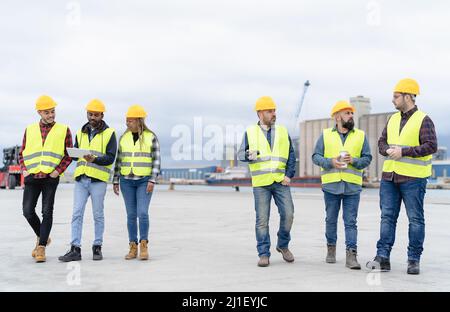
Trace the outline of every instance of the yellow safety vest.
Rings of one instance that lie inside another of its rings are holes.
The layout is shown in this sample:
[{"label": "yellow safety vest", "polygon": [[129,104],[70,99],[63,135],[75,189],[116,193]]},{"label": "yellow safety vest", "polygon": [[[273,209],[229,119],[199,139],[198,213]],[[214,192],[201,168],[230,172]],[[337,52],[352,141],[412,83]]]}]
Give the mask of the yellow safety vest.
[{"label": "yellow safety vest", "polygon": [[124,134],[120,140],[120,151],[119,155],[120,159],[121,171],[120,170],[121,175],[128,175],[131,173],[138,176],[150,176],[152,171],[152,155],[151,153],[152,143],[154,135],[149,131],[145,130],[143,133],[143,143],[141,147],[139,140],[134,143],[132,131],[128,131]]},{"label": "yellow safety vest", "polygon": [[275,126],[275,135],[272,150],[266,137],[259,125],[255,124],[247,128],[246,132],[250,151],[259,151],[259,154],[256,160],[249,162],[249,167],[252,179],[252,186],[257,187],[270,185],[276,182],[282,182],[285,176],[286,165],[289,155],[289,149],[290,147],[288,133],[287,129],[283,126],[277,125]]},{"label": "yellow safety vest", "polygon": [[[323,129],[324,151],[324,158],[336,158],[341,151],[347,151],[353,158],[360,158],[362,149],[364,143],[365,135],[364,131],[355,128],[347,135],[344,145],[338,132],[339,131],[333,131],[333,128]],[[363,170],[357,169],[350,164],[348,164],[347,168],[338,169],[334,168],[327,170],[321,169],[321,178],[322,184],[344,181],[352,184],[362,185]]]},{"label": "yellow safety vest", "polygon": [[[387,142],[390,146],[411,147],[419,146],[420,129],[426,114],[421,111],[416,111],[408,120],[400,132],[401,113],[399,112],[392,115],[388,122],[387,129]],[[424,178],[431,176],[432,172],[432,155],[428,155],[423,157],[408,157],[404,156],[397,160],[386,158],[383,164],[383,172],[395,172],[398,174],[411,177]]]},{"label": "yellow safety vest", "polygon": [[65,140],[67,132],[67,126],[59,123],[55,123],[47,135],[45,142],[42,145],[42,137],[39,122],[26,127],[26,146],[22,153],[25,166],[30,174],[35,174],[41,172],[48,174],[54,171],[61,161],[64,156],[65,148]]},{"label": "yellow safety vest", "polygon": [[[107,146],[111,138],[114,133],[114,129],[108,128],[94,136],[92,140],[89,143],[89,137],[87,133],[83,133],[80,129],[77,133],[77,139],[79,149],[86,149],[90,150],[90,153],[98,157],[105,156]],[[92,163],[87,162],[84,158],[79,158],[77,163],[77,167],[74,174],[75,178],[83,174],[89,177],[97,179],[106,182],[110,179],[112,164],[107,166],[103,166]]]}]

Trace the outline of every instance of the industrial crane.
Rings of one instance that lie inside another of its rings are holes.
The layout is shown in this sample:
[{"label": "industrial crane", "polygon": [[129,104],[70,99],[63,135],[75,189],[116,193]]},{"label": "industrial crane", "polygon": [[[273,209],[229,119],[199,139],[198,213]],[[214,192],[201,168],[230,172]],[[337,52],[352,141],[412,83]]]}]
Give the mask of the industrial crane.
[{"label": "industrial crane", "polygon": [[295,114],[295,118],[294,133],[295,133],[292,139],[294,145],[294,149],[296,156],[296,175],[300,174],[299,173],[299,167],[300,145],[300,129],[299,125],[300,121],[300,116],[303,105],[305,98],[306,93],[310,85],[309,79],[304,83],[303,92]]},{"label": "industrial crane", "polygon": [[304,101],[306,93],[310,85],[310,83],[308,79],[304,84],[303,91],[300,101],[298,105],[297,110],[295,116],[295,126],[297,127],[299,124],[299,118]]}]

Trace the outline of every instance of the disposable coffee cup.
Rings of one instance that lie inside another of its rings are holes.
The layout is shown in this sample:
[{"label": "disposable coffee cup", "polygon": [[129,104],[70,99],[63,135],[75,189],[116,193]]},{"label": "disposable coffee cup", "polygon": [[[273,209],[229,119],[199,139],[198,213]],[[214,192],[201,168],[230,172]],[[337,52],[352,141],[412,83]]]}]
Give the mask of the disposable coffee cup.
[{"label": "disposable coffee cup", "polygon": [[346,151],[342,151],[341,150],[339,159],[342,164],[343,162],[343,166],[341,167],[346,168],[347,168],[347,163],[343,161],[344,157],[349,153]]}]

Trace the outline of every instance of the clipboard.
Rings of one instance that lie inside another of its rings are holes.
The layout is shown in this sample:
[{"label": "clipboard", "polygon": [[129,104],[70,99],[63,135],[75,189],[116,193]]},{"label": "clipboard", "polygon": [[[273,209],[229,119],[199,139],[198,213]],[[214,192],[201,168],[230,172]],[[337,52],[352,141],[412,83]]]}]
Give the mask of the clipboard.
[{"label": "clipboard", "polygon": [[86,155],[92,154],[93,153],[89,150],[76,148],[67,148],[68,155],[71,157],[77,158],[81,158]]}]

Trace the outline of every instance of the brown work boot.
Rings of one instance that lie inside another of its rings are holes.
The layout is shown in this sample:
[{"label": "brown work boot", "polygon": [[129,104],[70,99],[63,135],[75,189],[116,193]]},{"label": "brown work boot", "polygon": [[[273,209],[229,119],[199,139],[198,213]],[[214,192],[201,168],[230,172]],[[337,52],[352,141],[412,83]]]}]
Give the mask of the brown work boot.
[{"label": "brown work boot", "polygon": [[270,262],[269,261],[269,257],[267,256],[261,256],[259,260],[257,265],[260,267],[265,267],[269,266]]},{"label": "brown work boot", "polygon": [[[32,257],[35,258],[37,249],[39,245],[39,241],[40,239],[38,236],[37,238],[35,247],[32,252]],[[47,246],[50,245],[51,241],[51,240],[50,236],[47,241]]]},{"label": "brown work boot", "polygon": [[346,267],[350,268],[351,269],[360,270],[361,268],[361,267],[357,260],[357,251],[353,249],[350,249],[346,251]]},{"label": "brown work boot", "polygon": [[327,245],[327,250],[326,263],[336,263],[336,246],[334,245]]},{"label": "brown work boot", "polygon": [[293,255],[288,248],[278,248],[277,246],[276,250],[282,254],[283,259],[287,262],[294,262],[294,257]]},{"label": "brown work boot", "polygon": [[146,240],[141,240],[139,248],[140,249],[139,258],[142,260],[147,260],[149,258],[148,249],[148,241]]},{"label": "brown work boot", "polygon": [[138,251],[137,243],[135,242],[130,242],[129,244],[129,248],[130,248],[129,252],[125,257],[126,260],[136,259]]},{"label": "brown work boot", "polygon": [[46,261],[45,250],[46,247],[41,245],[39,245],[36,250],[36,253],[35,258],[36,262],[44,262]]}]

